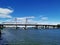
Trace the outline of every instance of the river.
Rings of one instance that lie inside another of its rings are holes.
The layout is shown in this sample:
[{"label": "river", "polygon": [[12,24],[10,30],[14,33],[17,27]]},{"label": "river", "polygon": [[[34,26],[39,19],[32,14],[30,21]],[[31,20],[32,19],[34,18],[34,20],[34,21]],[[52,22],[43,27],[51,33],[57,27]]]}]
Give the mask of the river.
[{"label": "river", "polygon": [[60,29],[26,29],[28,30],[21,29],[17,28],[19,29],[11,28],[5,28],[1,31],[2,33],[2,40],[0,40],[0,44],[3,45],[8,45],[6,44],[11,45],[60,45]]}]

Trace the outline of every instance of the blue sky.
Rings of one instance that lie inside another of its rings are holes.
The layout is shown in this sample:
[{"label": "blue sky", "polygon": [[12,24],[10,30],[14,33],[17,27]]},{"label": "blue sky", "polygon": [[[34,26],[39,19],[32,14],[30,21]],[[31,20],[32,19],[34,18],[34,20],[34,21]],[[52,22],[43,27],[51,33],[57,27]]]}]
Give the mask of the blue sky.
[{"label": "blue sky", "polygon": [[[11,12],[9,14],[11,17],[29,17],[32,16],[35,17],[35,19],[32,19],[36,21],[44,20],[45,21],[46,18],[46,22],[60,22],[60,0],[0,0],[0,8],[2,8],[2,9],[8,9],[13,12]],[[7,18],[1,18],[2,16],[0,17],[1,20],[6,20]],[[13,10],[13,11],[12,10]],[[7,15],[8,15],[8,14]]]}]

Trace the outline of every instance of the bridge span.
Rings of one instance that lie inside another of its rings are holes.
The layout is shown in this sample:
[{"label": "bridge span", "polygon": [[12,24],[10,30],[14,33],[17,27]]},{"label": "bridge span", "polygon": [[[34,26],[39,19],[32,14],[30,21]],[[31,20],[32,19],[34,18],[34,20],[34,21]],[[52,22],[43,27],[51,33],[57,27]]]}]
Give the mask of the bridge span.
[{"label": "bridge span", "polygon": [[53,28],[51,29],[60,28],[60,25],[50,25],[46,24],[48,25],[44,24],[0,24],[0,41],[1,39],[1,30],[7,26],[16,26],[16,30],[18,27],[19,26],[25,26],[23,27],[25,30],[29,27],[27,26],[34,26],[35,29],[48,29]]},{"label": "bridge span", "polygon": [[60,28],[60,25],[55,25],[43,24],[0,24],[0,29],[1,27],[5,27],[8,26],[6,27],[11,26],[15,26],[17,28],[19,26],[24,26],[24,29],[27,29],[28,26],[34,26],[35,29],[43,28],[44,29],[55,28]]}]

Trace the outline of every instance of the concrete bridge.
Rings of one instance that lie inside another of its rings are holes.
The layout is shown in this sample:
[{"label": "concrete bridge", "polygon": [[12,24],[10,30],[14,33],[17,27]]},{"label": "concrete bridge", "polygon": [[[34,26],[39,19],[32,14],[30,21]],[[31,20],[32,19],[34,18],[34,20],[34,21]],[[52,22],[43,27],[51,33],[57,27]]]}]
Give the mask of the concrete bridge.
[{"label": "concrete bridge", "polygon": [[34,26],[35,30],[36,29],[42,28],[44,29],[48,28],[46,29],[53,28],[60,28],[60,25],[50,25],[46,24],[48,25],[44,24],[0,24],[0,29],[2,27],[4,27],[8,26],[6,27],[11,26],[15,26],[17,28],[19,26],[24,26],[24,29],[27,29],[28,26]]},{"label": "concrete bridge", "polygon": [[44,29],[55,28],[60,28],[60,25],[49,25],[37,24],[0,24],[0,41],[1,39],[1,31],[4,27],[9,26],[16,26],[16,30],[18,27],[19,26],[24,26],[25,31],[27,28],[27,26],[36,26],[33,28],[37,29],[41,28]]}]

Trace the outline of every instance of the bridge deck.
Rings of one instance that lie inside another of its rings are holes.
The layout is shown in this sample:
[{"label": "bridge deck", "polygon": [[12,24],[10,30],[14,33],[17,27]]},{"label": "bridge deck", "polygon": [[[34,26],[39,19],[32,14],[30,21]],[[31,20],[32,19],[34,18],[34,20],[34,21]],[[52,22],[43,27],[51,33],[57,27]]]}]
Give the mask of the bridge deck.
[{"label": "bridge deck", "polygon": [[54,25],[42,24],[0,24],[3,25],[14,25],[23,26],[27,25],[28,26],[56,26],[58,25]]}]

